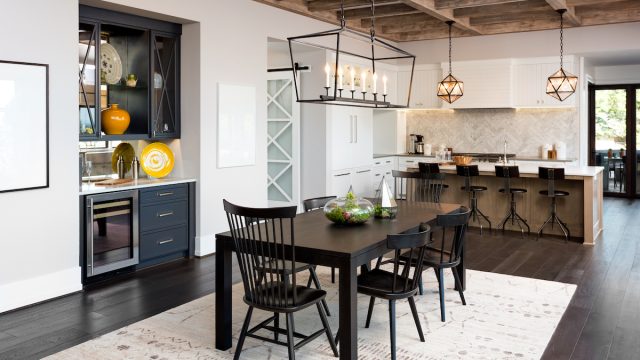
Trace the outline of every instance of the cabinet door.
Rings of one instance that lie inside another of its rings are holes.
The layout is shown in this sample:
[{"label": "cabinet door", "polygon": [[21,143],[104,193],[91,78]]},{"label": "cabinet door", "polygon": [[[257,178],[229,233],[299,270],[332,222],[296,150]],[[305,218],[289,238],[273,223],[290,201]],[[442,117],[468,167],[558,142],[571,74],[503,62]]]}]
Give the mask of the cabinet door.
[{"label": "cabinet door", "polygon": [[439,70],[429,70],[425,71],[424,78],[423,91],[425,92],[424,99],[424,107],[429,109],[438,108],[442,107],[442,101],[437,96],[437,85],[442,79],[442,71],[438,69]]},{"label": "cabinet door", "polygon": [[356,195],[360,197],[373,197],[372,184],[372,169],[370,166],[368,167],[357,168],[352,174],[352,182],[353,190]]},{"label": "cabinet door", "polygon": [[355,117],[352,112],[353,108],[340,106],[327,106],[327,121],[330,128],[328,132],[330,139],[328,140],[329,150],[331,162],[331,170],[337,170],[351,168],[352,164],[353,150],[355,138]]},{"label": "cabinet door", "polygon": [[372,164],[373,158],[373,112],[371,109],[361,108],[352,108],[354,121],[354,140],[350,167],[369,166]]},{"label": "cabinet door", "polygon": [[346,170],[342,171],[338,171],[333,173],[331,177],[331,183],[328,192],[327,196],[335,195],[336,196],[344,196],[348,191],[352,184],[352,174],[351,170]]},{"label": "cabinet door", "polygon": [[544,85],[545,81],[541,78],[539,66],[538,64],[520,64],[515,66],[514,77],[514,82],[515,92],[514,96],[515,106],[520,107],[536,107],[541,106],[541,98],[544,93]]},{"label": "cabinet door", "polygon": [[428,70],[415,70],[414,73],[414,77],[412,85],[411,94],[411,108],[424,108],[428,107],[429,99],[428,101],[429,89],[429,79],[430,75]]},{"label": "cabinet door", "polygon": [[[401,71],[397,73],[397,79],[396,94],[397,92],[396,103],[399,105],[405,106],[408,104],[408,100],[409,92],[408,94],[410,80],[411,80],[411,71]],[[414,94],[411,94],[413,99]]]},{"label": "cabinet door", "polygon": [[179,50],[180,46],[180,40],[177,35],[155,32],[151,32],[151,75],[150,79],[151,97],[151,118],[150,129],[152,138],[180,138],[180,113],[179,72],[180,66],[179,62],[180,56]]},{"label": "cabinet door", "polygon": [[98,68],[95,60],[97,57],[97,51],[96,44],[100,31],[97,23],[81,21],[79,25],[79,41],[78,45],[79,65],[79,134],[81,140],[86,140],[97,139],[100,133],[99,122],[100,99]]}]

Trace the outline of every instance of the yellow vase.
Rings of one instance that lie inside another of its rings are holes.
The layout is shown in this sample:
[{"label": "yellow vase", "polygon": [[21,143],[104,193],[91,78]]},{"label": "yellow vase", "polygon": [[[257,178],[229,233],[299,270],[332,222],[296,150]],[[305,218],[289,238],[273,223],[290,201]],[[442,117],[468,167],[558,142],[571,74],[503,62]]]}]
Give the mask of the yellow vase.
[{"label": "yellow vase", "polygon": [[125,110],[118,107],[118,104],[111,104],[110,107],[101,111],[101,126],[103,131],[108,135],[120,135],[125,133],[128,128],[130,124],[130,117],[129,113]]}]

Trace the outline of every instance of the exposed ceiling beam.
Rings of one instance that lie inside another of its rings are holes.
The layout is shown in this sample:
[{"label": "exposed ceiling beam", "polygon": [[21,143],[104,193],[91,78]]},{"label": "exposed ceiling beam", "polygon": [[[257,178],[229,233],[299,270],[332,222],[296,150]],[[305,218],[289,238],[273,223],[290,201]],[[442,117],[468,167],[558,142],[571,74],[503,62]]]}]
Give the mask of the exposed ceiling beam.
[{"label": "exposed ceiling beam", "polygon": [[517,13],[532,11],[549,10],[550,8],[546,0],[530,0],[528,1],[516,2],[505,4],[462,8],[453,10],[454,16],[459,17],[490,16],[495,15]]},{"label": "exposed ceiling beam", "polygon": [[[438,20],[433,19],[433,20],[420,21],[408,22],[401,22],[394,24],[386,25],[382,25],[376,30],[387,34],[394,34],[410,32],[420,32],[418,31],[426,32],[443,31],[448,30],[447,25]],[[455,30],[457,31],[459,29],[452,29],[453,34]]]},{"label": "exposed ceiling beam", "polygon": [[[403,33],[395,34],[394,35],[395,40],[399,42],[410,41],[431,40],[440,39],[444,39],[448,38],[448,28],[444,29],[438,30],[432,30],[427,32],[421,31],[412,31]],[[456,38],[462,37],[473,36],[474,34],[470,32],[455,28],[452,31],[452,36]]]},{"label": "exposed ceiling beam", "polygon": [[435,0],[402,0],[405,4],[410,6],[438,19],[444,21],[454,21],[454,27],[470,32],[477,35],[482,35],[480,31],[469,24],[469,18],[456,18],[453,14],[453,10],[449,9],[441,10],[437,9],[435,5]]},{"label": "exposed ceiling beam", "polygon": [[570,6],[580,6],[587,5],[602,4],[613,3],[623,1],[627,1],[625,0],[567,0],[567,5]]},{"label": "exposed ceiling beam", "polygon": [[[318,11],[332,11],[339,10],[341,5],[341,0],[306,0],[308,10],[313,12]],[[371,6],[371,0],[344,0],[344,8],[346,9],[367,7]],[[376,0],[376,6],[386,4],[399,3],[399,0]]]},{"label": "exposed ceiling beam", "polygon": [[[399,3],[401,4],[394,4],[382,6],[375,6],[375,18],[393,16],[407,14],[411,14],[420,13],[420,11],[413,8],[407,5]],[[355,9],[345,10],[345,19],[356,19],[371,18],[372,16],[370,8],[359,8]],[[338,17],[340,14],[338,11]]]},{"label": "exposed ceiling beam", "polygon": [[451,9],[471,7],[477,7],[491,5],[497,5],[524,1],[526,0],[435,0],[435,7],[438,9]]},{"label": "exposed ceiling beam", "polygon": [[470,24],[474,26],[492,24],[508,23],[515,22],[531,20],[540,20],[555,21],[557,22],[558,18],[558,14],[553,11],[554,10],[548,8],[547,10],[542,11],[530,12],[514,13],[506,15],[496,15],[481,17],[472,17],[470,20]]},{"label": "exposed ceiling beam", "polygon": [[576,15],[574,6],[568,6],[566,0],[546,0],[549,5],[555,10],[566,9],[564,16],[568,23],[574,26],[578,26],[581,25],[580,18]]},{"label": "exposed ceiling beam", "polygon": [[[376,18],[375,21],[376,26],[391,26],[403,24],[414,23],[424,23],[426,22],[444,24],[442,21],[429,16],[423,13],[414,14],[401,15],[390,17]],[[370,18],[366,19],[362,19],[360,25],[363,28],[370,28],[372,22]]]}]

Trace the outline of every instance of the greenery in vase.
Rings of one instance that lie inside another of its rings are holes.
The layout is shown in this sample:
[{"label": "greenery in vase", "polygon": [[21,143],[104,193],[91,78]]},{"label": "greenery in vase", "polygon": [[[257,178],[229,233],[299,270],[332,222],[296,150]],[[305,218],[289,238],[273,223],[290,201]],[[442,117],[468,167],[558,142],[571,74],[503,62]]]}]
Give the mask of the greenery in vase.
[{"label": "greenery in vase", "polygon": [[345,197],[345,202],[343,206],[337,206],[324,214],[326,217],[333,222],[341,224],[357,224],[366,222],[370,218],[371,214],[367,209],[363,209],[358,205],[356,195],[349,191]]}]

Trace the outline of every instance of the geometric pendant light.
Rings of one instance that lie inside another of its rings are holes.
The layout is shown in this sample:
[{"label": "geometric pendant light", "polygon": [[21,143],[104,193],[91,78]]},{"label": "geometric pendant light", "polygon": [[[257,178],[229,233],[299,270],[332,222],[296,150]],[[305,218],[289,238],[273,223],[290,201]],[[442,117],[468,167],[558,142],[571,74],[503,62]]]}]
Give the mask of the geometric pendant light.
[{"label": "geometric pendant light", "polygon": [[437,91],[437,96],[441,99],[451,104],[452,103],[462,97],[464,92],[464,83],[455,78],[452,74],[452,55],[451,57],[452,47],[451,32],[453,21],[447,21],[449,28],[449,74],[438,84]]},{"label": "geometric pendant light", "polygon": [[563,101],[574,93],[576,89],[578,81],[578,77],[570,73],[563,69],[563,15],[566,11],[566,9],[560,9],[556,11],[560,14],[560,69],[556,72],[548,77],[546,89],[547,94],[561,101]]}]

